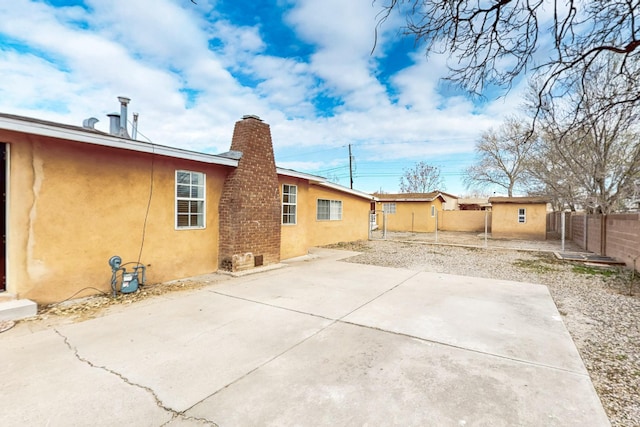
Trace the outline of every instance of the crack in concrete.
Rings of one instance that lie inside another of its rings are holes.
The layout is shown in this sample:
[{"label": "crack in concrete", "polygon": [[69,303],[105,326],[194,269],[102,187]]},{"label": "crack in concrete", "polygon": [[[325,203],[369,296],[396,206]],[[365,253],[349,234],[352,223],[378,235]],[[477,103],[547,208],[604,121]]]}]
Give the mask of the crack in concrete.
[{"label": "crack in concrete", "polygon": [[167,425],[174,420],[178,418],[189,420],[200,421],[212,427],[220,427],[214,422],[204,418],[192,417],[185,414],[186,410],[181,412],[173,409],[165,405],[152,388],[133,382],[122,374],[107,367],[94,364],[94,363],[80,355],[78,349],[71,344],[68,338],[57,329],[53,328],[56,334],[62,338],[65,344],[73,353],[76,359],[84,363],[93,368],[102,370],[119,378],[125,383],[131,386],[139,388],[149,393],[153,398],[158,407],[172,415],[172,419],[161,425],[163,426]]}]

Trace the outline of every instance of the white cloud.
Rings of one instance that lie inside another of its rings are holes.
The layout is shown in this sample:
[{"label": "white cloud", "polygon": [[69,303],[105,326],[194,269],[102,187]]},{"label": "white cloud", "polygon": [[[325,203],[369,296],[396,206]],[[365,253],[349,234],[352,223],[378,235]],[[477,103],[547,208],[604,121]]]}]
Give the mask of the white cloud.
[{"label": "white cloud", "polygon": [[[308,158],[286,158],[282,166],[305,170],[336,167],[343,160],[331,152],[349,144],[361,144],[360,159],[407,159],[472,151],[475,138],[481,131],[493,125],[518,102],[519,87],[503,99],[489,102],[482,112],[466,97],[444,95],[438,80],[447,73],[445,56],[425,57],[421,50],[412,55],[407,67],[380,81],[380,66],[393,47],[400,18],[394,15],[380,31],[377,50],[371,55],[379,6],[368,1],[302,0],[292,5],[284,19],[313,50],[308,57],[282,58],[262,40],[269,23],[258,26],[241,25],[220,19],[213,3],[200,0],[197,6],[181,0],[88,0],[89,7],[56,8],[43,2],[17,0],[0,4],[0,36],[18,42],[0,48],[0,111],[77,124],[90,115],[100,118],[99,129],[108,130],[107,113],[118,111],[117,94],[131,97],[130,111],[140,112],[140,132],[157,143],[208,152],[227,151],[235,122],[245,114],[257,114],[270,124],[277,153],[320,152]],[[329,115],[318,110],[317,97],[334,98],[338,104]]]}]

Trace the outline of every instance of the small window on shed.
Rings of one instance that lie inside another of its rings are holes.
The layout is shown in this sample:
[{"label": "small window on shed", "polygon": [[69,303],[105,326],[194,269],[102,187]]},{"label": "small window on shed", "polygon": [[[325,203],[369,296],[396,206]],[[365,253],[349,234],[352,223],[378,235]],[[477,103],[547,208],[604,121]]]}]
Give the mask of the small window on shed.
[{"label": "small window on shed", "polygon": [[436,209],[435,205],[432,205],[431,208],[431,217],[435,217],[436,213]]},{"label": "small window on shed", "polygon": [[526,221],[526,209],[524,208],[519,208],[518,211],[518,223],[525,223]]}]

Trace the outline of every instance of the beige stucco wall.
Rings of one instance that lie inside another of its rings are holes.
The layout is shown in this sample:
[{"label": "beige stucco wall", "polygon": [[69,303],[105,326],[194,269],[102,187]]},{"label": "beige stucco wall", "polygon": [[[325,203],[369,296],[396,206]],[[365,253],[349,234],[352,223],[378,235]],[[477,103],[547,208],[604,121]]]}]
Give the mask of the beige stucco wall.
[{"label": "beige stucco wall", "polygon": [[439,230],[446,231],[475,232],[484,232],[485,228],[485,215],[487,218],[487,226],[490,232],[491,228],[491,212],[485,211],[459,211],[446,211],[440,212],[439,226]]},{"label": "beige stucco wall", "polygon": [[[107,262],[111,256],[118,255],[126,262],[136,261],[140,253],[153,172],[152,194],[140,261],[146,265],[148,283],[154,283],[216,271],[218,259],[218,202],[227,167],[219,166],[91,145],[4,132],[0,134],[0,140],[10,144],[10,172],[8,187],[7,292],[43,303],[92,294],[95,290],[78,291],[86,287],[94,287],[106,292],[110,291],[111,270]],[[206,229],[175,230],[175,173],[176,169],[205,172],[207,179]]]},{"label": "beige stucco wall", "polygon": [[[546,204],[542,203],[537,204],[511,203],[492,203],[492,237],[499,238],[516,238],[542,240],[546,240]],[[526,209],[526,223],[518,223],[518,211],[521,207]]]},{"label": "beige stucco wall", "polygon": [[[431,202],[409,201],[396,201],[396,213],[391,213],[386,215],[387,220],[386,229],[389,231],[420,232],[434,232],[436,228],[436,217],[431,215],[431,205],[436,206],[436,216],[442,211],[442,202],[439,198]],[[379,227],[383,227],[383,202],[376,203],[377,221]]]},{"label": "beige stucco wall", "polygon": [[[310,247],[319,246],[335,243],[362,240],[368,239],[370,202],[366,199],[311,183],[304,180],[287,177],[280,177],[280,192],[282,192],[282,184],[298,185],[297,212],[297,223],[293,225],[282,225],[281,238],[281,258],[286,259],[307,254]],[[316,220],[316,208],[318,199],[338,200],[342,201],[342,220]]]},{"label": "beige stucco wall", "polygon": [[281,259],[286,259],[307,254],[308,248],[306,231],[310,228],[309,219],[310,213],[308,212],[307,203],[300,202],[309,198],[308,181],[298,179],[279,176],[279,182],[280,200],[282,200],[282,184],[297,185],[296,224],[283,224],[281,228],[281,244],[280,249]]}]

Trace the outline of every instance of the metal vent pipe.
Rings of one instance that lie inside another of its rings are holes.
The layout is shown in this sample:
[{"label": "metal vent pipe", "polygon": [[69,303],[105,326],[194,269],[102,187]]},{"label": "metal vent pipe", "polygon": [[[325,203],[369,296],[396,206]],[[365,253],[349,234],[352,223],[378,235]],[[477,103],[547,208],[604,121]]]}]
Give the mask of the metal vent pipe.
[{"label": "metal vent pipe", "polygon": [[110,128],[109,133],[112,135],[118,136],[120,133],[120,115],[117,113],[113,113],[106,115],[109,117],[110,121]]},{"label": "metal vent pipe", "polygon": [[120,136],[124,137],[129,138],[127,128],[128,114],[127,110],[127,106],[130,101],[130,98],[119,96],[118,99],[121,105],[120,122]]}]

